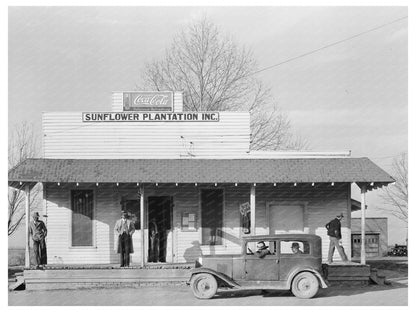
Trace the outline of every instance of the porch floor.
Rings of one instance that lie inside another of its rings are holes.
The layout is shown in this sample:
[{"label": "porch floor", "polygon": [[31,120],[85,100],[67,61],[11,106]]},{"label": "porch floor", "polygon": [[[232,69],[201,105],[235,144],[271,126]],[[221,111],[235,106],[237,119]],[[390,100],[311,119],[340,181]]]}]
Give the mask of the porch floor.
[{"label": "porch floor", "polygon": [[362,265],[358,262],[350,261],[342,262],[344,261],[333,261],[333,262],[329,264],[327,261],[323,261],[322,264],[325,264],[331,266],[360,266]]},{"label": "porch floor", "polygon": [[44,268],[40,269],[25,269],[23,274],[25,285],[27,290],[73,289],[100,287],[136,287],[145,285],[164,284],[184,284],[190,279],[190,269],[195,265],[192,263],[168,263],[153,263],[143,266],[132,266],[127,268],[112,264],[108,265],[48,265]]},{"label": "porch floor", "polygon": [[325,279],[329,282],[330,286],[340,285],[357,286],[364,286],[369,284],[371,272],[371,268],[370,265],[363,265],[359,263],[350,261],[345,262],[341,261],[335,261],[330,264],[324,262],[322,266],[323,270]]},{"label": "porch floor", "polygon": [[[24,279],[27,290],[63,289],[92,288],[95,287],[135,287],[152,284],[184,284],[190,279],[190,269],[194,268],[194,263],[149,263],[143,267],[139,265],[132,265],[131,267],[121,268],[118,264],[64,265],[48,265],[43,269],[37,269],[33,268],[24,270]],[[339,285],[368,285],[371,272],[370,265],[364,265],[354,262],[340,262],[326,263],[322,265],[325,279],[328,281],[330,286]]]},{"label": "porch floor", "polygon": [[128,267],[122,267],[118,264],[64,264],[66,265],[58,264],[49,264],[42,268],[31,267],[24,270],[60,270],[64,269],[73,270],[85,270],[108,269],[106,270],[115,269],[125,270],[134,269],[190,269],[195,267],[195,262],[189,263],[165,263],[159,262],[161,263],[147,263],[144,267],[137,264],[133,264]]}]

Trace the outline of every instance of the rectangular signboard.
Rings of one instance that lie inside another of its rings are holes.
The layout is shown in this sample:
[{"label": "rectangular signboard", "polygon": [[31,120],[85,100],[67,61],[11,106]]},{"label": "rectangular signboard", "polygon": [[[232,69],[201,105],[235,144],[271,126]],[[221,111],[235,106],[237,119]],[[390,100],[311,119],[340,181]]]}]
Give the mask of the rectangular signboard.
[{"label": "rectangular signboard", "polygon": [[123,92],[123,111],[173,111],[173,92],[169,91],[153,91],[155,92],[147,91],[138,91],[136,92]]},{"label": "rectangular signboard", "polygon": [[82,121],[85,122],[196,122],[194,121],[203,122],[219,122],[219,112],[183,112],[179,113],[169,112],[82,112]]}]

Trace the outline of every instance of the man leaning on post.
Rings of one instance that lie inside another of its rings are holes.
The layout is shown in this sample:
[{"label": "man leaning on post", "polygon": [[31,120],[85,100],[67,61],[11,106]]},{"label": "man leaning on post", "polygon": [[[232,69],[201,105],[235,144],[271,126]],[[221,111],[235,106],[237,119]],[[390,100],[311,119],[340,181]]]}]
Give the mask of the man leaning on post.
[{"label": "man leaning on post", "polygon": [[39,220],[39,213],[35,211],[32,215],[33,221],[29,225],[29,231],[32,238],[33,243],[33,247],[35,258],[36,264],[36,268],[44,267],[47,263],[47,259],[46,244],[45,239],[47,235],[47,229],[43,221]]},{"label": "man leaning on post", "polygon": [[337,216],[337,217],[326,224],[327,234],[329,236],[330,242],[328,254],[328,262],[330,265],[333,261],[333,256],[335,248],[336,248],[341,257],[343,262],[347,262],[349,260],[348,259],[341,244],[341,237],[342,239],[341,232],[341,221],[344,217],[342,213],[341,214]]}]

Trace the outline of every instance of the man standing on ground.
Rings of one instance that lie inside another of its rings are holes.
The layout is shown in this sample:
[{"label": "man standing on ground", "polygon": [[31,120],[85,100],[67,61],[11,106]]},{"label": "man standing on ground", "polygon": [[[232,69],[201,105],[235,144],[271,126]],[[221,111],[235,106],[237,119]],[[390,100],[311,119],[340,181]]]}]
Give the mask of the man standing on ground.
[{"label": "man standing on ground", "polygon": [[132,234],[134,233],[135,229],[133,222],[127,218],[128,216],[127,212],[123,211],[121,219],[116,221],[115,227],[115,231],[119,234],[118,241],[118,245],[117,252],[120,253],[120,267],[128,267],[130,263],[130,253],[135,252],[133,251]]},{"label": "man standing on ground", "polygon": [[336,246],[338,252],[340,255],[343,261],[347,263],[348,259],[346,255],[342,246],[340,245],[342,236],[341,235],[341,220],[343,219],[343,215],[342,213],[339,215],[334,219],[328,223],[326,224],[327,234],[329,236],[330,242],[328,254],[328,264],[332,263],[333,259],[333,255]]},{"label": "man standing on ground", "polygon": [[32,238],[33,244],[33,248],[35,257],[36,265],[36,269],[47,264],[47,259],[46,244],[45,239],[47,235],[47,229],[43,221],[39,220],[39,213],[35,211],[32,215],[33,220],[34,221],[30,222],[29,231]]}]

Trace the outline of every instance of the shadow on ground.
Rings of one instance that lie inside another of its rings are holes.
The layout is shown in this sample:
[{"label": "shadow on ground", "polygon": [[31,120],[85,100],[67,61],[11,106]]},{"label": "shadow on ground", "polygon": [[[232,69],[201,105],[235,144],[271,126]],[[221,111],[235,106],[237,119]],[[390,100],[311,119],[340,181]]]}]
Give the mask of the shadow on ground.
[{"label": "shadow on ground", "polygon": [[[383,291],[391,289],[408,288],[407,284],[393,283],[390,285],[379,285],[359,286],[361,287],[353,286],[350,287],[346,286],[341,286],[329,287],[325,289],[320,289],[316,297],[313,298],[325,298],[341,296],[353,296],[359,294],[363,294],[368,292],[372,292]],[[259,290],[219,290],[217,294],[213,299],[218,299],[234,297],[236,298],[241,297],[257,296],[260,295],[264,297],[293,297],[294,295],[288,290],[269,290],[265,291]]]}]

